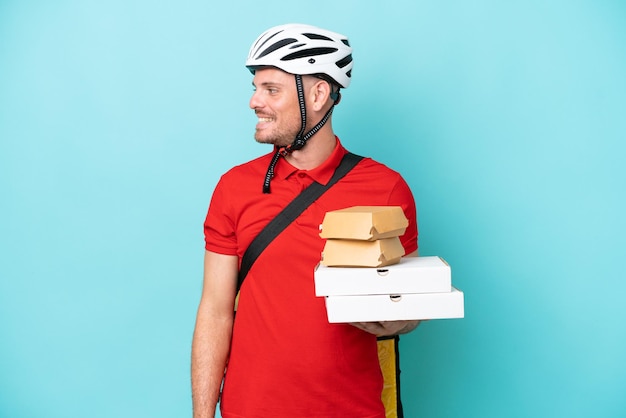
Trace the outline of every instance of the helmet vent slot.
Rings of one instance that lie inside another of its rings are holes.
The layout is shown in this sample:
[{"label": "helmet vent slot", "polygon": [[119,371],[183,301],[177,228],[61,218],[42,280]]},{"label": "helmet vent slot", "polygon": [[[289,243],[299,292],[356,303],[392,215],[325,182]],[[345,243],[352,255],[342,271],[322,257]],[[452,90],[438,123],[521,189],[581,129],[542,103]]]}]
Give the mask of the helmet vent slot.
[{"label": "helmet vent slot", "polygon": [[283,61],[288,61],[308,57],[312,57],[321,55],[330,54],[337,52],[339,50],[336,48],[319,47],[317,48],[312,48],[300,51],[294,52],[285,56],[280,59]]},{"label": "helmet vent slot", "polygon": [[257,60],[271,53],[272,52],[292,43],[297,42],[297,40],[293,38],[286,38],[275,43],[270,46],[257,56]]},{"label": "helmet vent slot", "polygon": [[333,41],[331,38],[324,36],[320,34],[310,33],[303,33],[303,35],[310,39],[315,40],[320,40]]},{"label": "helmet vent slot", "polygon": [[336,64],[339,68],[343,68],[352,62],[352,56],[351,54],[336,62]]}]

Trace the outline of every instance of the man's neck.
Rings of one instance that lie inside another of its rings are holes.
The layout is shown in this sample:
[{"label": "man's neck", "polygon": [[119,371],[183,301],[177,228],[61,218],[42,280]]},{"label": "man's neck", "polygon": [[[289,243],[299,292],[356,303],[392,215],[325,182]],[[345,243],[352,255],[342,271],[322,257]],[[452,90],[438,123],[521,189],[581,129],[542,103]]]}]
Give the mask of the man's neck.
[{"label": "man's neck", "polygon": [[336,145],[336,138],[331,128],[327,130],[322,129],[307,141],[306,145],[300,150],[293,151],[293,152],[285,157],[288,162],[295,167],[301,170],[310,170],[315,168],[322,164],[332,153]]}]

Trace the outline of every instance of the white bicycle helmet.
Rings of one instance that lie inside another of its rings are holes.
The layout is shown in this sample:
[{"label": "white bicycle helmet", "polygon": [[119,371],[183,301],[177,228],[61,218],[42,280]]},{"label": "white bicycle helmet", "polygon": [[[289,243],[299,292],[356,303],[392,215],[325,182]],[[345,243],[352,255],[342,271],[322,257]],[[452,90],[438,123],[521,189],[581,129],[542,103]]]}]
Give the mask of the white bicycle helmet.
[{"label": "white bicycle helmet", "polygon": [[287,24],[274,27],[261,34],[251,46],[245,66],[253,73],[259,67],[269,66],[278,68],[286,72],[296,75],[322,75],[328,77],[342,88],[347,88],[350,83],[353,64],[352,57],[352,49],[347,38],[340,34],[313,26],[301,24]]},{"label": "white bicycle helmet", "polygon": [[[286,146],[277,146],[273,157],[269,165],[263,184],[263,193],[270,193],[270,183],[274,175],[274,169],[280,157],[301,149],[305,146],[308,140],[312,137],[324,126],[331,116],[334,106],[340,102],[340,88],[347,88],[350,83],[353,64],[352,57],[352,50],[346,37],[342,35],[310,25],[298,24],[288,24],[274,27],[261,34],[255,41],[250,49],[246,63],[246,67],[254,74],[257,69],[265,67],[273,67],[294,75],[296,85],[301,117],[301,128],[291,144]],[[321,120],[307,132],[305,132],[307,117],[302,77],[304,75],[313,75],[339,87],[329,95],[333,103]]]}]

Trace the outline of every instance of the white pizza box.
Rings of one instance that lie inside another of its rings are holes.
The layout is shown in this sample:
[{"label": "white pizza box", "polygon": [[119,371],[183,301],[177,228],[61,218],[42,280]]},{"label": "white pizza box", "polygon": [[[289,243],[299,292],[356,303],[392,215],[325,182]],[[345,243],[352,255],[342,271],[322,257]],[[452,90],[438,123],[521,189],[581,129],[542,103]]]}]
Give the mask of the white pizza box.
[{"label": "white pizza box", "polygon": [[328,321],[334,323],[369,322],[404,320],[419,320],[464,318],[464,293],[453,286],[451,292],[435,293],[425,293],[390,295],[325,296]]},{"label": "white pizza box", "polygon": [[399,236],[404,234],[409,222],[400,206],[355,206],[347,208],[327,212],[320,227],[320,237],[327,239],[374,240]]},{"label": "white pizza box", "polygon": [[314,273],[316,296],[358,295],[371,294],[387,294],[436,293],[451,291],[451,268],[443,258],[436,256],[423,256],[421,257],[403,257],[397,264],[381,267],[331,267],[319,264]]}]

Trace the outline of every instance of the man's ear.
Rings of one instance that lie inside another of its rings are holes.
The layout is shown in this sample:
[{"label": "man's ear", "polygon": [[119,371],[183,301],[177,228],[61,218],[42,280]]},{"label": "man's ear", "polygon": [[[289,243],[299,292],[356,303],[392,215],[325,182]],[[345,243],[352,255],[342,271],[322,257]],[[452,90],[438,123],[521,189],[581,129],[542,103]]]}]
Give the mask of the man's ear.
[{"label": "man's ear", "polygon": [[314,84],[310,90],[311,92],[311,105],[314,111],[319,111],[323,110],[326,106],[330,99],[331,91],[331,87],[329,83],[324,80],[318,79]]}]

